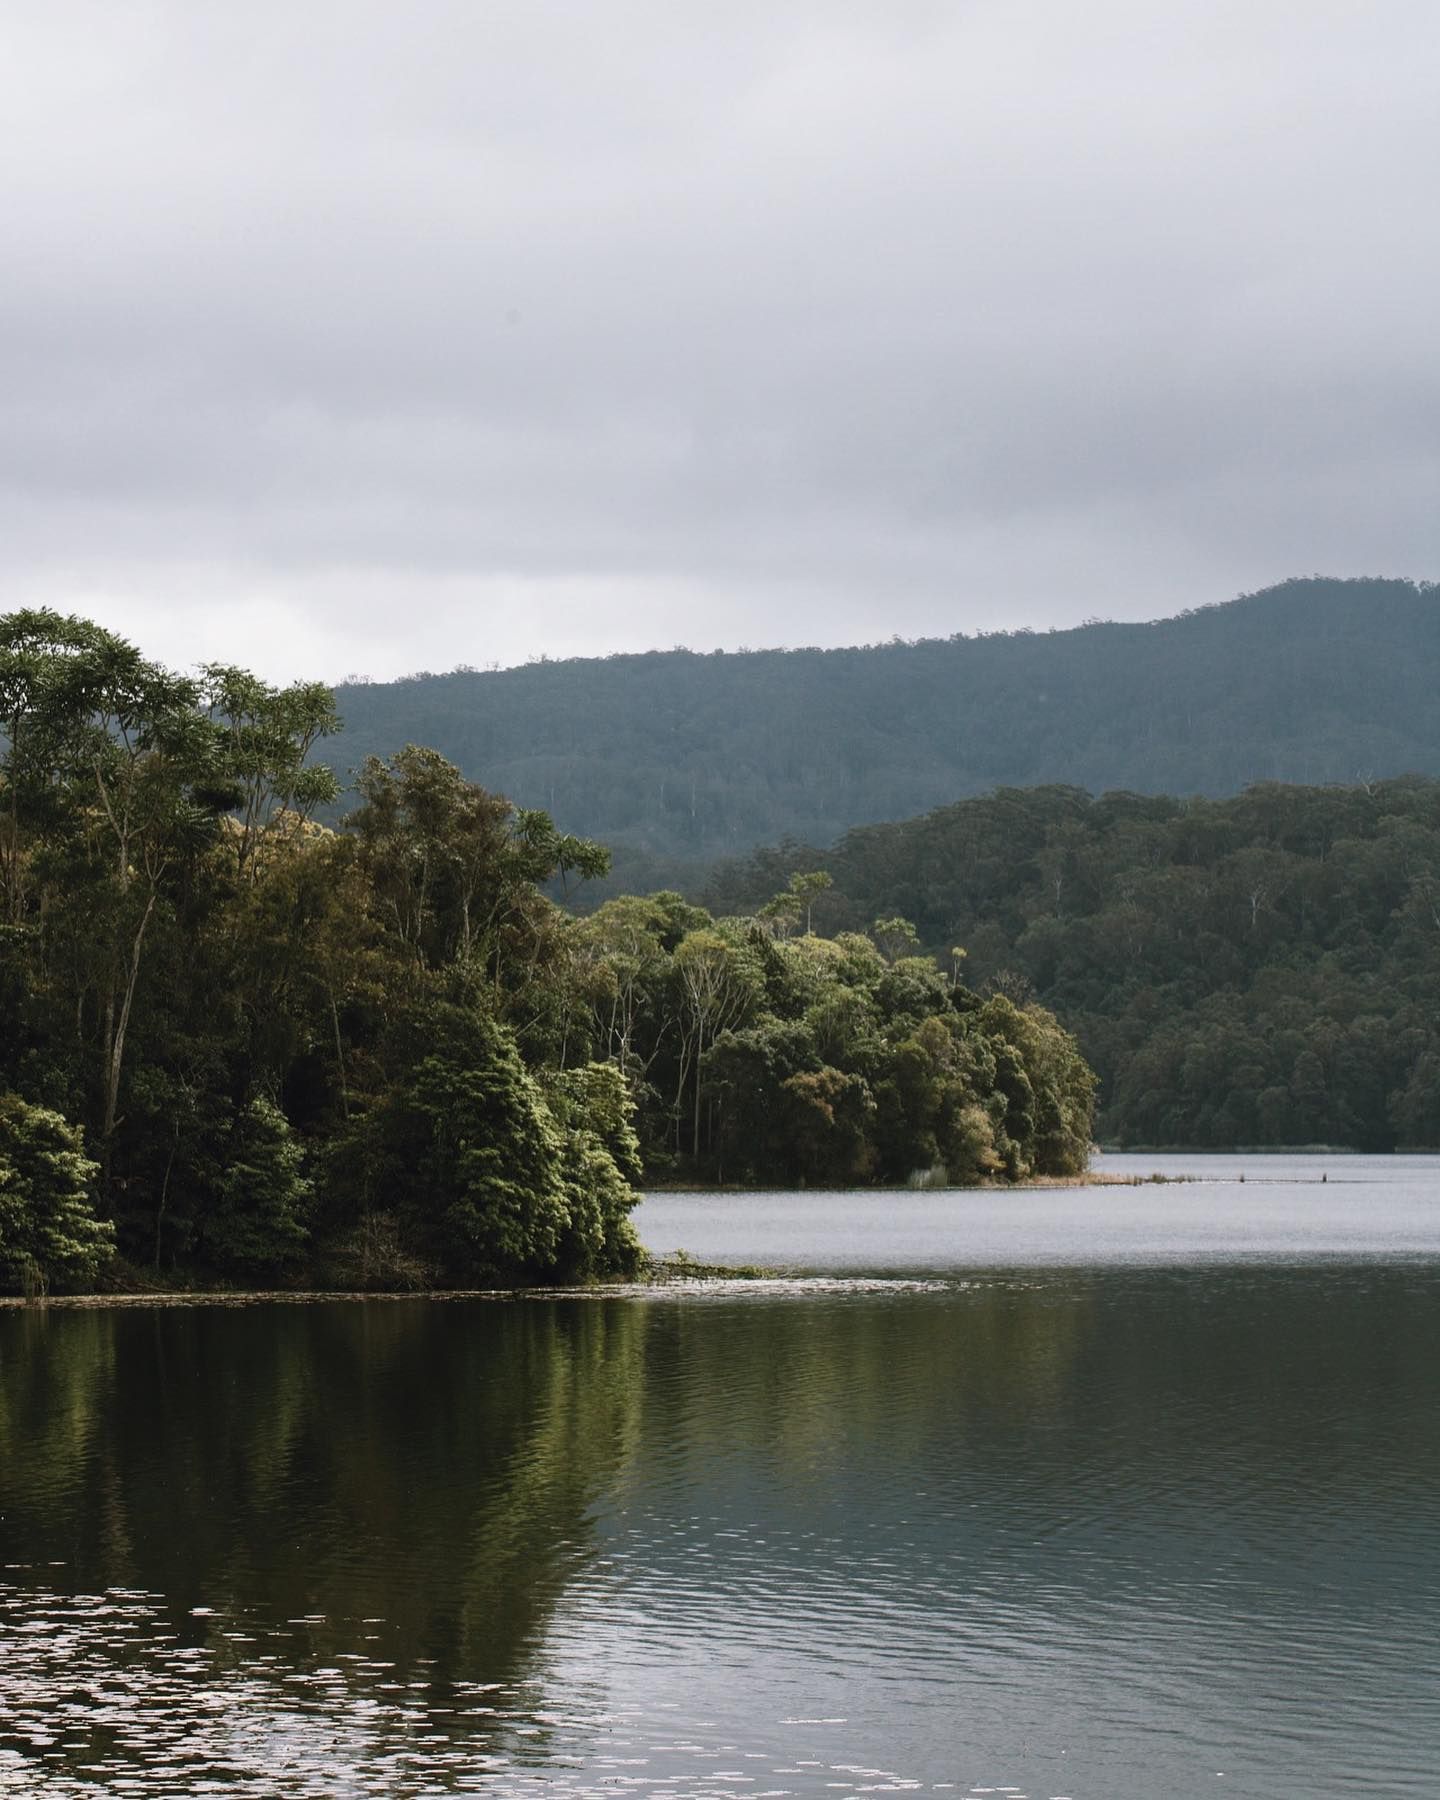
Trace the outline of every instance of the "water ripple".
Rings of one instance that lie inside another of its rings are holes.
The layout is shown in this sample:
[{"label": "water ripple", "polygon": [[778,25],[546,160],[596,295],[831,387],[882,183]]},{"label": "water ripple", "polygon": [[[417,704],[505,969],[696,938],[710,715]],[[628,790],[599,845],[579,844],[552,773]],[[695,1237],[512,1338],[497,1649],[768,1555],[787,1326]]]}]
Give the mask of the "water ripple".
[{"label": "water ripple", "polygon": [[821,1796],[918,1791],[1092,1800],[1440,1794],[1440,1268],[1001,1270],[957,1280],[734,1284],[577,1304],[300,1307],[0,1316],[0,1794],[229,1794]]}]

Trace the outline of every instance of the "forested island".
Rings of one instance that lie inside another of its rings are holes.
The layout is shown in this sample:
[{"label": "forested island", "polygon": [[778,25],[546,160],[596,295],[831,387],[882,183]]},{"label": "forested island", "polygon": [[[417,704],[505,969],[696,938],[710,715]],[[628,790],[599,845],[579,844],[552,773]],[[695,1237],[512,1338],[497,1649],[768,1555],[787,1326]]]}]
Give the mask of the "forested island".
[{"label": "forested island", "polygon": [[819,897],[815,915],[829,931],[888,914],[910,919],[922,947],[965,946],[967,978],[979,989],[1053,1007],[1101,1078],[1100,1139],[1124,1146],[1209,1148],[1324,1145],[1371,1151],[1440,1147],[1440,781],[1415,777],[1318,787],[1261,784],[1224,801],[1109,793],[1097,798],[1073,787],[1003,790],[908,821],[853,830],[829,851],[788,844],[722,867],[704,892],[709,904],[727,911],[762,903],[798,870],[828,872],[834,886]]},{"label": "forested island", "polygon": [[468,780],[438,752],[410,745],[363,759],[351,795],[316,753],[340,727],[331,690],[315,683],[277,689],[230,665],[177,676],[88,621],[29,610],[0,621],[0,1288],[29,1291],[106,1283],[283,1283],[366,1289],[578,1281],[634,1270],[640,1254],[628,1217],[643,1178],[789,1184],[1002,1180],[1078,1172],[1090,1146],[1094,1079],[1067,1032],[1040,1006],[966,984],[959,955],[928,956],[900,916],[823,937],[815,928],[829,877],[803,869],[752,908],[720,916],[673,893],[618,897],[579,918],[550,895],[606,873],[606,851]]}]

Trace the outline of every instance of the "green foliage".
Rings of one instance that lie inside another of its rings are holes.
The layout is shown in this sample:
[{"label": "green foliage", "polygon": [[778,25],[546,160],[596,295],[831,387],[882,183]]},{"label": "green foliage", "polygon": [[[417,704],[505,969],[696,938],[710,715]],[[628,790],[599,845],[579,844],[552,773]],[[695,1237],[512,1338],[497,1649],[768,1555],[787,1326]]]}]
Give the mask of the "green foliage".
[{"label": "green foliage", "polygon": [[[876,1083],[877,1137],[883,1162],[892,1169],[905,1161],[912,1171],[937,1170],[948,1180],[965,1184],[1021,1171],[1004,1126],[1009,1102],[996,1086],[999,1061],[994,1044],[983,1034],[944,1017],[931,1017],[893,1048]],[[1082,1143],[1072,1157],[1053,1158],[1036,1149],[1040,1172],[1055,1174],[1073,1173],[1084,1167],[1089,1143]],[[1089,1130],[1089,1096],[1078,1095],[1074,1123],[1078,1138]]]},{"label": "green foliage", "polygon": [[[358,806],[337,834],[309,817],[336,797],[334,777],[313,755],[338,724],[329,690],[311,683],[277,690],[236,667],[210,666],[197,680],[170,674],[100,627],[39,611],[0,619],[0,992],[8,1028],[0,1038],[0,1085],[81,1121],[96,1151],[102,1227],[132,1262],[230,1277],[302,1279],[319,1267],[410,1281],[591,1273],[628,1264],[636,1159],[616,1072],[575,1080],[560,1128],[540,1084],[591,1053],[586,1027],[593,998],[618,983],[542,885],[603,874],[607,853],[469,783],[436,753],[412,747],[363,769]],[[57,1242],[23,1250],[41,1274],[70,1277],[90,1265]],[[687,905],[674,895],[650,910],[660,939],[684,927]],[[13,1173],[7,1178],[10,1238],[35,1222]]]},{"label": "green foliage", "polygon": [[786,1084],[795,1077],[815,1070],[820,1066],[813,1035],[804,1025],[770,1015],[741,1029],[725,1033],[707,1054],[707,1074],[714,1111],[710,1147],[713,1171],[718,1179],[758,1181],[768,1179],[784,1186],[795,1179],[795,1145],[788,1132],[789,1108],[786,1103]]},{"label": "green foliage", "polygon": [[639,1249],[628,1219],[640,1170],[632,1103],[622,1073],[611,1063],[534,1073],[525,1066],[513,1033],[483,1012],[446,1003],[428,1007],[418,1023],[424,1054],[358,1129],[357,1144],[363,1163],[381,1193],[388,1196],[404,1241],[441,1279],[453,1285],[585,1279],[633,1270]]},{"label": "green foliage", "polygon": [[801,1172],[800,1179],[844,1187],[863,1183],[872,1175],[878,1161],[869,1130],[876,1108],[868,1083],[859,1075],[826,1065],[817,1070],[800,1072],[787,1078],[780,1086],[784,1101],[782,1126],[791,1140],[795,1164]]},{"label": "green foliage", "polygon": [[53,1111],[29,1104],[13,1093],[0,1093],[0,1285],[44,1292],[49,1286],[82,1287],[93,1280],[113,1252],[113,1230],[94,1215],[92,1199],[98,1165],[84,1155],[82,1132]]},{"label": "green foliage", "polygon": [[318,807],[335,803],[341,786],[333,770],[308,759],[317,742],[341,730],[332,692],[321,683],[300,683],[279,691],[244,670],[230,665],[210,664],[203,671],[202,697],[223,736],[221,795],[235,812],[237,858],[242,867],[277,820],[307,817]]},{"label": "green foliage", "polygon": [[[715,918],[674,891],[611,900],[584,920],[563,911],[544,889],[604,877],[607,852],[469,782],[443,755],[412,745],[361,767],[357,804],[336,831],[310,815],[334,798],[334,779],[314,758],[339,725],[329,692],[310,683],[278,690],[229,665],[178,677],[86,622],[33,612],[0,620],[0,988],[8,1029],[0,1040],[0,1086],[15,1093],[2,1203],[5,1280],[87,1280],[112,1239],[131,1264],[207,1278],[463,1284],[587,1279],[634,1269],[639,1251],[629,1220],[642,1171],[775,1182],[904,1180],[920,1155],[964,1175],[1078,1164],[1088,1137],[1088,1090],[1045,1072],[1066,1065],[1039,1016],[994,1014],[917,950],[913,928],[891,919],[884,952],[862,934],[817,935],[817,914],[838,904],[828,869],[788,870],[782,909]],[[938,1064],[929,1110],[890,1103],[890,1066],[913,1037]]]},{"label": "green foliage", "polygon": [[571,1279],[635,1272],[642,1251],[628,1216],[635,1202],[635,1185],[642,1179],[642,1160],[635,1125],[635,1105],[624,1074],[614,1062],[596,1062],[550,1073],[545,1083],[546,1097],[560,1136],[568,1218],[557,1258],[558,1272]]},{"label": "green foliage", "polygon": [[[867,937],[778,936],[762,905],[755,916],[694,923],[668,956],[655,936],[646,938],[646,1004],[636,1009],[627,1040],[632,1065],[640,1071],[638,1127],[646,1163],[653,1171],[734,1182],[780,1185],[902,1183],[923,1169],[957,1182],[1078,1173],[1088,1158],[1094,1084],[1071,1039],[1042,1009],[979,997],[922,955],[887,956]],[[904,921],[884,920],[894,954],[914,948],[915,934]],[[579,932],[613,932],[621,903],[611,902]],[[623,902],[623,914],[633,927],[645,916]]]},{"label": "green foliage", "polygon": [[[1200,1146],[1333,1144],[1371,1150],[1440,1146],[1440,782],[1411,778],[1335,787],[1256,786],[1227,801],[1182,800],[1113,792],[1096,799],[1075,788],[1007,789],[901,823],[855,829],[824,859],[836,882],[824,905],[831,926],[908,916],[926,945],[966,944],[965,976],[982,993],[1019,999],[1015,1017],[1035,1017],[1023,1003],[1034,996],[1064,1021],[1102,1081],[1101,1136],[1123,1144]],[[1011,1113],[1061,1162],[1076,1154],[1073,1100],[1089,1078],[1071,1046],[1002,1019],[991,1000],[981,1018],[1022,1057],[1031,1094],[1016,1072],[1001,1071]],[[738,911],[773,891],[787,858],[769,851],[721,870],[710,888],[715,905]]]},{"label": "green foliage", "polygon": [[377,1120],[378,1144],[403,1212],[447,1281],[457,1285],[549,1276],[557,1271],[563,1237],[570,1218],[561,1139],[536,1081],[521,1061],[512,1033],[481,1013],[438,1007],[427,1021],[430,1050],[381,1110]]},{"label": "green foliage", "polygon": [[297,1260],[308,1238],[306,1214],[313,1183],[303,1174],[304,1154],[284,1114],[266,1098],[255,1098],[239,1112],[226,1131],[221,1147],[222,1167],[214,1184],[213,1201],[205,1212],[201,1231],[204,1261],[219,1269],[250,1274],[278,1271]]},{"label": "green foliage", "polygon": [[613,1062],[591,1062],[579,1067],[551,1072],[545,1086],[552,1112],[566,1129],[588,1131],[614,1163],[617,1170],[627,1182],[638,1183],[644,1175],[639,1142],[635,1128],[635,1105],[621,1068]]}]

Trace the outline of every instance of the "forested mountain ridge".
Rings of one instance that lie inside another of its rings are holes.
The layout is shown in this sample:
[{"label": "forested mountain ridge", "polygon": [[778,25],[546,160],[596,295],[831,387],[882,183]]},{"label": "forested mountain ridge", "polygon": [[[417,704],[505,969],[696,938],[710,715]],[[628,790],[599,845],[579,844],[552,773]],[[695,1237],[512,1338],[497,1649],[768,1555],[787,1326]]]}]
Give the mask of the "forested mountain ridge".
[{"label": "forested mountain ridge", "polygon": [[1097,799],[1074,787],[1002,790],[909,821],[854,829],[829,852],[788,845],[721,867],[704,898],[719,912],[757,911],[800,870],[827,871],[835,885],[813,902],[819,928],[840,931],[879,919],[912,921],[920,943],[938,953],[960,946],[966,980],[977,989],[1039,999],[1070,1030],[1101,1079],[1101,1139],[1134,1145],[1202,1147],[1323,1143],[1375,1150],[1440,1146],[1440,780],[1411,778],[1341,787],[1258,786],[1221,801],[1109,793]]},{"label": "forested mountain ridge", "polygon": [[560,828],[601,837],[628,871],[636,857],[713,859],[787,836],[827,844],[852,825],[906,817],[974,793],[1062,780],[1090,789],[1225,796],[1257,781],[1340,782],[1410,773],[1440,774],[1440,591],[1431,582],[1313,577],[1151,624],[1095,623],[1052,633],[1017,632],[833,650],[808,649],[702,654],[679,650],[342,685],[336,699],[347,730],[326,751],[340,775],[406,741],[431,745],[488,788],[550,811]]}]

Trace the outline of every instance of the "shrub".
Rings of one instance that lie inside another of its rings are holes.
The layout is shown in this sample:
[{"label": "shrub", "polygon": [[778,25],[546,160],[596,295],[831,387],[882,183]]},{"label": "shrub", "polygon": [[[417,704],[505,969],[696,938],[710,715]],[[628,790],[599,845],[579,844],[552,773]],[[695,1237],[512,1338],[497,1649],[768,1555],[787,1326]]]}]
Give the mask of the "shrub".
[{"label": "shrub", "polygon": [[13,1093],[0,1094],[0,1282],[13,1291],[44,1291],[51,1286],[83,1287],[93,1280],[113,1252],[113,1226],[95,1217],[91,1197],[99,1166],[84,1155],[82,1132],[56,1112],[28,1103]]}]

